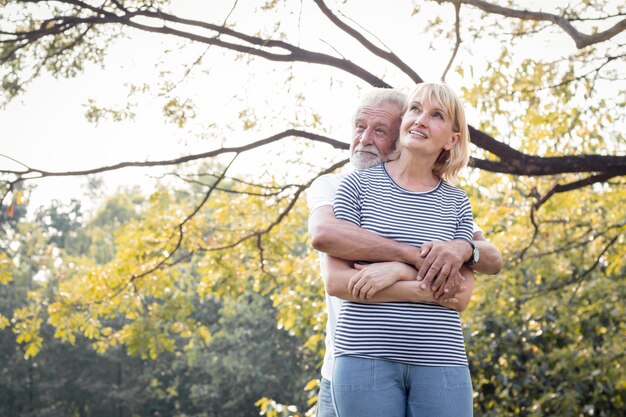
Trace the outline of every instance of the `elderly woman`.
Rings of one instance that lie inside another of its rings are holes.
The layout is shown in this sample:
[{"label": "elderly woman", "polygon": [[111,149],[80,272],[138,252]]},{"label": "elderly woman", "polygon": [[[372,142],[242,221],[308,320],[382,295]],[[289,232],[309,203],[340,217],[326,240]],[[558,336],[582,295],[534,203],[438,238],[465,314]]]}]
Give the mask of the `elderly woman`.
[{"label": "elderly woman", "polygon": [[[335,336],[335,366],[332,385],[334,401],[339,417],[472,416],[472,390],[459,313],[469,302],[471,288],[439,306],[432,296],[429,303],[422,293],[416,298],[419,302],[362,303],[362,290],[369,287],[361,282],[363,266],[354,266],[360,270],[350,284],[356,300],[343,303]],[[350,221],[366,229],[401,242],[419,246],[428,241],[462,239],[472,246],[473,224],[472,210],[467,195],[453,185],[461,169],[466,166],[469,158],[469,134],[462,105],[455,93],[444,84],[418,84],[410,96],[401,123],[397,153],[391,161],[369,169],[355,172],[345,178],[337,192],[334,207],[336,218]],[[330,285],[335,277],[352,267],[338,259],[329,259]],[[388,285],[398,280],[412,280],[416,276],[397,266],[398,273]]]}]

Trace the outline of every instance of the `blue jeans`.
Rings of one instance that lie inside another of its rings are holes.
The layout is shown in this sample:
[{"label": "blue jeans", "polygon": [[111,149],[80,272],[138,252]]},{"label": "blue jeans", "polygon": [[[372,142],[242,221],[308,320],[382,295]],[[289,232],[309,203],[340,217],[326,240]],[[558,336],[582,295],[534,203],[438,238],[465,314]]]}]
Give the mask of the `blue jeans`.
[{"label": "blue jeans", "polygon": [[472,397],[473,393],[468,367],[443,367],[417,366],[382,360],[360,358],[347,356],[342,356],[335,359],[332,387],[332,392],[336,410],[339,417],[471,417],[473,413]]},{"label": "blue jeans", "polygon": [[316,417],[336,417],[335,409],[334,408],[331,390],[331,382],[327,379],[322,377],[320,388],[318,395],[317,410]]}]

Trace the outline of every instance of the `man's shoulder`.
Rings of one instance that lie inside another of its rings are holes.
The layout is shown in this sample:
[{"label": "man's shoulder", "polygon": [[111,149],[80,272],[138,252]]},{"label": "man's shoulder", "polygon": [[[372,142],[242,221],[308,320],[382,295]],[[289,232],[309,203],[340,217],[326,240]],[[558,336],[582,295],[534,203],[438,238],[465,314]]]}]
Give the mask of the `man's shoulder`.
[{"label": "man's shoulder", "polygon": [[342,180],[350,173],[340,173],[338,174],[326,174],[322,175],[317,178],[312,182],[310,187],[311,189],[331,187],[337,189]]},{"label": "man's shoulder", "polygon": [[318,181],[339,182],[344,178],[350,174],[352,173],[350,172],[341,172],[343,173],[328,174],[324,174],[315,179],[314,182]]},{"label": "man's shoulder", "polygon": [[341,174],[326,174],[319,177],[314,180],[306,192],[307,202],[311,213],[317,208],[328,205],[332,206],[337,190],[342,180],[347,174],[339,173]]}]

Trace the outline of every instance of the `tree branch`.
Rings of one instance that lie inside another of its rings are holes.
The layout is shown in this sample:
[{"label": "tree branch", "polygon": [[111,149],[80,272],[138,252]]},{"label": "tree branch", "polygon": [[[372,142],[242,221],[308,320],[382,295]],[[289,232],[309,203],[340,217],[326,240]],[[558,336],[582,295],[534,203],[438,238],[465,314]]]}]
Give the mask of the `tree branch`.
[{"label": "tree branch", "polygon": [[[573,274],[570,278],[562,282],[530,293],[523,297],[517,298],[521,304],[528,302],[530,300],[540,296],[545,295],[549,292],[557,291],[574,284],[579,284],[596,269],[605,253],[617,242],[621,235],[619,232],[617,235],[610,239],[610,240],[595,259],[592,265],[581,273],[577,274]],[[569,301],[570,303],[575,295],[575,291]]]},{"label": "tree branch", "polygon": [[18,182],[28,179],[50,177],[80,176],[99,173],[116,170],[129,167],[146,167],[178,165],[184,163],[197,160],[214,157],[218,155],[229,153],[241,153],[291,137],[302,137],[317,142],[326,143],[337,149],[349,149],[349,144],[328,137],[296,129],[289,129],[282,132],[249,144],[237,147],[225,147],[202,153],[189,155],[169,160],[134,162],[122,162],[117,164],[84,170],[55,172],[34,168],[30,168],[21,171],[0,169],[0,174],[10,174],[18,176]]},{"label": "tree branch", "polygon": [[375,55],[391,63],[407,75],[413,82],[418,83],[423,82],[422,78],[407,64],[391,51],[386,51],[378,47],[372,43],[364,36],[359,32],[342,21],[327,7],[323,0],[314,0],[315,3],[325,16],[336,26],[355,39],[369,51]]},{"label": "tree branch", "polygon": [[[136,281],[162,268],[169,260],[173,258],[180,248],[184,237],[184,226],[189,221],[199,212],[209,199],[213,192],[224,178],[227,172],[237,157],[236,154],[225,168],[222,173],[217,179],[214,184],[211,185],[200,203],[195,208],[178,226],[176,232],[173,232],[169,239],[171,241],[175,234],[177,234],[176,242],[173,249],[169,250],[167,255],[151,268],[139,274],[133,274],[125,285],[115,292],[111,298],[114,298],[130,285],[135,285]],[[160,251],[161,253],[168,249],[164,248]]]},{"label": "tree branch", "polygon": [[566,192],[582,188],[586,186],[600,182],[605,182],[614,177],[619,175],[607,174],[602,174],[600,175],[592,175],[584,179],[572,182],[565,184],[557,184],[552,187],[544,196],[539,198],[533,205],[535,209],[539,209],[550,198],[555,194],[558,193]]},{"label": "tree branch", "polygon": [[[57,35],[73,27],[96,25],[119,24],[145,31],[167,34],[275,61],[308,62],[331,66],[360,78],[375,86],[390,87],[384,81],[348,60],[303,49],[283,41],[248,35],[224,26],[190,19],[184,19],[161,11],[145,10],[130,10],[108,3],[117,14],[108,9],[87,4],[78,0],[61,0],[57,3],[72,5],[77,16],[61,16],[53,18],[36,30],[15,33],[15,42],[28,41],[51,35]],[[545,157],[526,155],[470,126],[471,141],[480,148],[492,153],[498,160],[472,158],[472,165],[484,170],[515,175],[548,175],[585,172],[610,177],[626,174],[626,156],[592,155]],[[20,171],[0,170],[0,172],[17,176],[15,183],[31,178],[84,175],[108,171],[133,166],[140,167],[173,165],[230,152],[243,152],[292,135],[328,143],[339,149],[347,149],[348,145],[322,136],[295,130],[288,130],[270,138],[241,147],[223,148],[209,152],[163,161],[123,162],[115,165],[80,171],[52,172],[36,169],[29,169]],[[315,0],[317,5],[329,20],[361,43],[373,53],[386,59],[406,72],[408,67],[394,55],[377,47],[333,14],[322,0]],[[500,14],[511,10],[481,1],[456,1],[450,1],[457,6],[467,4],[477,7],[495,7]],[[516,11],[520,13],[529,13],[536,18],[542,16],[547,20],[547,14]],[[244,43],[226,42],[220,36],[233,38]],[[202,30],[212,31],[211,36],[197,34]],[[286,53],[276,53],[273,49],[282,50]],[[151,24],[157,21],[162,22],[160,26]],[[418,74],[407,72],[411,78]],[[459,32],[457,15],[457,37]],[[133,19],[142,18],[140,22]],[[183,30],[185,26],[190,30]]]},{"label": "tree branch", "polygon": [[492,172],[505,173],[516,175],[552,175],[564,173],[571,173],[592,172],[609,174],[613,176],[626,175],[626,156],[596,155],[576,155],[553,157],[545,157],[526,155],[505,144],[498,141],[489,135],[469,125],[471,142],[480,148],[489,151],[499,158],[499,161],[485,160],[471,157],[470,166]]},{"label": "tree branch", "polygon": [[[518,151],[505,144],[499,142],[490,136],[470,126],[471,141],[478,147],[491,153],[498,157],[498,161],[471,158],[470,166],[488,171],[515,175],[538,176],[551,175],[567,173],[597,173],[596,182],[617,176],[626,175],[626,156],[596,155],[575,155],[551,157],[545,157],[528,155]],[[345,142],[298,129],[289,129],[263,139],[238,147],[224,147],[210,151],[167,160],[151,161],[122,162],[112,165],[76,171],[48,171],[32,167],[22,170],[14,170],[0,169],[0,174],[15,175],[16,179],[10,182],[13,184],[36,178],[77,176],[101,173],[131,167],[171,166],[208,158],[227,153],[241,153],[292,137],[300,137],[316,142],[325,143],[337,149],[347,150],[350,146]]]},{"label": "tree branch", "polygon": [[[339,69],[362,79],[372,86],[390,88],[391,86],[378,77],[350,61],[300,48],[287,42],[248,35],[226,27],[196,20],[182,18],[160,11],[138,10],[120,15],[108,11],[101,7],[92,6],[77,0],[59,0],[60,3],[68,4],[91,11],[96,14],[88,17],[68,16],[61,16],[50,19],[48,23],[57,22],[59,23],[42,25],[39,30],[10,33],[18,39],[26,39],[33,41],[39,38],[60,33],[75,25],[86,24],[102,25],[111,24],[120,24],[148,32],[170,35],[247,54],[258,56],[271,61],[286,62],[304,62],[330,66]],[[135,17],[140,17],[204,29],[215,32],[218,36],[211,37],[169,27],[164,24],[160,26],[152,26],[134,21]],[[249,44],[247,45],[223,41],[219,39],[219,35],[226,35]],[[274,48],[281,49],[289,52],[283,54],[267,51]]]},{"label": "tree branch", "polygon": [[288,205],[284,210],[280,212],[276,219],[264,229],[257,230],[242,237],[231,243],[220,246],[212,247],[207,247],[201,248],[201,250],[210,251],[216,251],[230,249],[235,247],[246,240],[267,234],[287,216],[297,201],[299,197],[311,184],[314,180],[320,176],[334,171],[347,163],[347,159],[337,163],[321,172],[309,181],[308,183],[298,186]]},{"label": "tree branch", "polygon": [[[596,155],[579,155],[555,157],[547,157],[531,156],[520,153],[516,152],[506,156],[499,161],[492,161],[475,158],[471,158],[470,162],[470,166],[492,172],[526,176],[543,176],[567,173],[583,173],[592,172],[601,173],[612,177],[626,175],[626,156]],[[514,156],[521,155],[519,159]]]},{"label": "tree branch", "polygon": [[625,30],[626,30],[626,19],[621,20],[607,30],[590,35],[580,32],[571,24],[570,20],[562,16],[543,12],[536,12],[524,10],[519,10],[500,6],[481,0],[436,0],[438,3],[449,2],[456,4],[460,3],[470,5],[489,13],[526,20],[543,21],[550,22],[556,24],[572,38],[579,49],[608,40]]},{"label": "tree branch", "polygon": [[457,54],[461,43],[462,42],[460,34],[460,4],[456,3],[454,4],[455,12],[455,28],[456,40],[454,49],[451,57],[441,77],[441,81],[444,82],[447,74],[452,65]]}]

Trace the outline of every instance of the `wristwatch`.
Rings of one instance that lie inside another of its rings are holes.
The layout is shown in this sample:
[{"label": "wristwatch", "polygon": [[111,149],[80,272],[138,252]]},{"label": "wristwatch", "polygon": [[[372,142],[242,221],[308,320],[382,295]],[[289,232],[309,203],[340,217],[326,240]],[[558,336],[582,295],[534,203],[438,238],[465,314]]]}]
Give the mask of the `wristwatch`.
[{"label": "wristwatch", "polygon": [[479,261],[480,257],[480,252],[478,246],[476,246],[473,242],[469,241],[468,242],[472,248],[472,253],[469,259],[463,263],[466,266],[471,266],[475,264]]}]

